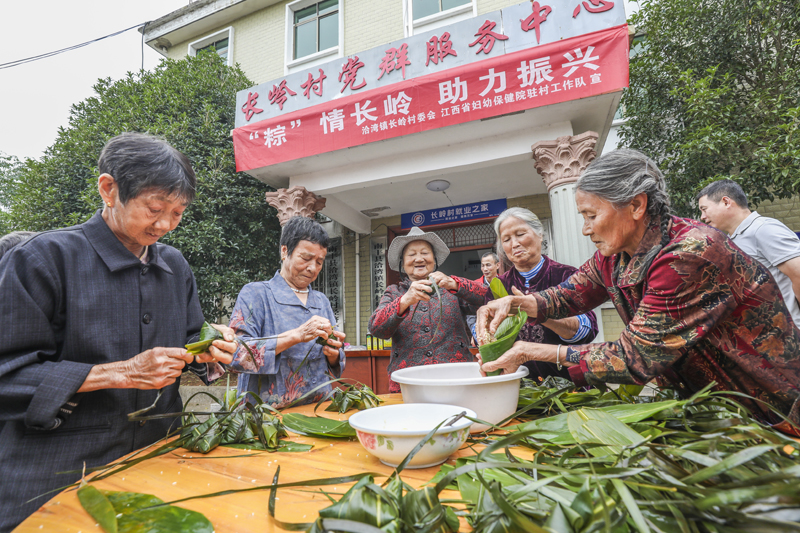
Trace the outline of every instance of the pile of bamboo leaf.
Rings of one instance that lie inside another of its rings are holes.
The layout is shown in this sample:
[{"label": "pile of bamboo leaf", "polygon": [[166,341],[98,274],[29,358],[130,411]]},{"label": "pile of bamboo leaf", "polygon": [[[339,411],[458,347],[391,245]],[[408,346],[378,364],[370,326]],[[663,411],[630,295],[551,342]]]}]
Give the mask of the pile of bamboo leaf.
[{"label": "pile of bamboo leaf", "polygon": [[[455,466],[445,465],[427,487],[416,490],[400,482],[403,463],[382,486],[376,485],[372,476],[365,474],[344,496],[322,511],[314,524],[280,524],[313,532],[330,531],[366,532],[393,531],[398,533],[459,531],[453,516],[463,516],[475,531],[490,533],[531,532],[707,532],[800,531],[800,443],[756,422],[742,406],[725,395],[704,390],[687,400],[675,399],[669,390],[654,398],[636,396],[637,388],[621,388],[615,391],[575,391],[573,386],[524,387],[520,396],[520,417],[539,416],[510,428],[508,435],[483,437],[482,443],[489,445],[476,456],[458,459]],[[462,498],[453,501],[439,498],[445,489],[457,490]]]}]

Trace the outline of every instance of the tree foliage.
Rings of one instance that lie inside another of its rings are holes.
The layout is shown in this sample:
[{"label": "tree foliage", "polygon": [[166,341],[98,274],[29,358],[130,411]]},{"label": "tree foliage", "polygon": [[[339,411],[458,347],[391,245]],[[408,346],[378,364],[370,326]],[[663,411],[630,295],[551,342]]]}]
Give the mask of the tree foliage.
[{"label": "tree foliage", "polygon": [[643,151],[655,159],[667,177],[674,206],[681,215],[697,214],[693,195],[703,186],[716,179],[729,178],[741,184],[755,206],[761,201],[796,196],[800,190],[800,2],[790,0],[642,0],[639,12],[630,21],[644,38],[634,51],[630,66],[630,89],[623,95],[622,104],[629,120],[621,129],[621,137],[626,145]]},{"label": "tree foliage", "polygon": [[275,211],[265,203],[264,194],[270,188],[252,177],[236,172],[230,130],[234,127],[235,95],[237,91],[253,85],[238,67],[228,67],[215,53],[205,53],[179,61],[166,59],[153,71],[130,73],[123,80],[100,79],[94,88],[96,95],[72,106],[68,127],[60,129],[56,140],[40,160],[29,159],[16,167],[10,159],[0,171],[0,190],[7,191],[0,200],[5,207],[0,223],[7,230],[45,230],[84,222],[102,205],[97,189],[97,160],[103,146],[112,137],[127,130],[160,135],[190,158],[198,178],[197,198],[186,211],[179,227],[161,240],[182,251],[196,275],[202,308],[209,320],[219,320],[229,312],[238,292],[244,284],[270,276],[277,267],[280,230]]}]

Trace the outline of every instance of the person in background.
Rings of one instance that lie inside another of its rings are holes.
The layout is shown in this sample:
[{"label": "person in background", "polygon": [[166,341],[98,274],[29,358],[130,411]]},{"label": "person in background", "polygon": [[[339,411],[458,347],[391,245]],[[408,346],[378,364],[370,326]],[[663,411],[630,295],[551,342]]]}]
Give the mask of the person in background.
[{"label": "person in background", "polygon": [[[345,366],[345,354],[343,348],[344,333],[334,330],[336,320],[327,295],[310,288],[322,269],[329,244],[329,236],[321,225],[311,218],[294,216],[283,226],[280,241],[281,268],[270,280],[251,283],[244,286],[238,296],[229,324],[250,348],[239,347],[229,368],[239,373],[238,392],[252,391],[275,408],[282,408],[313,391],[302,403],[318,402],[331,390],[326,373],[339,377]],[[319,338],[326,340],[326,347],[316,343]]]},{"label": "person in background", "polygon": [[[482,277],[475,280],[488,288],[491,281],[499,275],[500,263],[497,254],[490,252],[485,252],[481,258],[481,265]],[[472,345],[477,346],[475,335],[476,331],[475,329],[476,315],[467,315],[466,318],[467,325],[472,338]]]},{"label": "person in background", "polygon": [[37,234],[37,232],[25,231],[16,231],[7,234],[0,238],[0,259],[10,250],[18,244]]},{"label": "person in background", "polygon": [[575,201],[584,221],[582,233],[591,238],[598,251],[565,282],[537,293],[510,296],[490,302],[478,311],[478,334],[494,331],[508,314],[522,308],[534,323],[581,314],[611,299],[626,326],[618,340],[570,347],[565,351],[552,346],[518,343],[496,361],[483,364],[482,370],[512,372],[527,360],[543,361],[568,366],[571,379],[579,386],[613,383],[642,384],[659,377],[685,398],[713,383],[713,391],[731,391],[755,398],[734,397],[759,420],[800,436],[796,428],[771,411],[770,405],[795,424],[800,424],[800,330],[794,325],[775,282],[764,266],[744,253],[720,232],[693,220],[670,216],[670,203],[664,177],[652,160],[639,151],[625,149],[609,152],[591,163],[577,182]]},{"label": "person in background", "polygon": [[499,275],[500,265],[498,255],[493,252],[487,252],[482,255],[481,260],[481,269],[483,276],[477,280],[488,286],[494,278]]},{"label": "person in background", "polygon": [[[506,210],[493,222],[497,240],[497,249],[502,258],[510,262],[514,266],[499,277],[508,294],[525,295],[556,286],[567,280],[578,269],[557,262],[542,254],[542,244],[544,229],[538,217],[527,208],[514,207]],[[586,344],[594,340],[598,332],[597,320],[594,312],[590,310],[574,317],[548,319],[538,324],[526,323],[520,330],[517,349],[525,349],[525,343],[556,345],[561,351],[566,352],[566,346]],[[558,368],[555,364],[541,361],[531,361],[524,363],[530,372],[528,378],[540,381],[551,375],[569,378],[568,369]],[[495,298],[489,290],[486,297],[487,303]]]},{"label": "person in background", "polygon": [[127,414],[153,405],[161,388],[161,397],[149,414],[158,415],[182,411],[179,389],[181,374],[189,368],[206,382],[209,374],[222,375],[221,363],[229,363],[236,346],[233,332],[225,326],[218,326],[225,340],[216,340],[207,352],[193,357],[183,346],[197,340],[204,321],[194,276],[181,252],[157,241],[177,227],[185,210],[195,197],[196,178],[188,158],[161,139],[138,133],[125,133],[108,140],[99,157],[98,191],[104,205],[85,224],[43,232],[22,242],[5,254],[0,262],[0,421],[4,422],[0,439],[0,531],[9,531],[51,497],[36,498],[78,480],[82,467],[99,467],[164,438],[175,423],[175,417],[129,423]]},{"label": "person in background", "polygon": [[725,179],[708,184],[697,196],[698,205],[701,212],[701,220],[711,226],[728,234],[736,245],[767,268],[777,283],[784,300],[796,325],[800,326],[800,238],[785,225],[776,219],[765,217],[754,211],[749,210],[747,197],[740,185],[731,180]]},{"label": "person in background", "polygon": [[[427,233],[414,226],[406,236],[395,237],[387,251],[388,267],[400,272],[401,281],[387,288],[369,322],[369,330],[372,335],[384,339],[392,338],[392,351],[388,368],[389,375],[396,370],[408,367],[441,363],[471,362],[475,360],[470,350],[465,316],[473,314],[482,303],[487,289],[481,283],[457,277],[451,277],[437,271],[438,265],[442,265],[450,252],[445,243],[434,232]],[[400,387],[396,382],[390,381],[390,392],[400,392]],[[433,282],[439,286],[441,298],[434,297]]]}]

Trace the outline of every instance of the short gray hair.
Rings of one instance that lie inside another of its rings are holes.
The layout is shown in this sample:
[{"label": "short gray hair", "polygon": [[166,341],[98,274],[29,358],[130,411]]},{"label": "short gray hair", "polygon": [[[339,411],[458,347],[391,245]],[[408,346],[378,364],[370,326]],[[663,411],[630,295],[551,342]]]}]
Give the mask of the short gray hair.
[{"label": "short gray hair", "polygon": [[587,168],[577,181],[576,189],[599,197],[611,203],[615,208],[619,209],[629,204],[638,195],[644,193],[648,196],[647,213],[651,221],[660,218],[662,234],[662,245],[669,241],[668,229],[670,220],[670,203],[665,178],[652,159],[641,152],[631,149],[618,149],[595,159]]},{"label": "short gray hair", "polygon": [[27,231],[14,231],[0,238],[0,258],[17,245],[33,236],[37,235],[37,232]]},{"label": "short gray hair", "polygon": [[481,260],[482,260],[487,257],[492,257],[495,263],[499,262],[499,258],[497,254],[493,252],[486,252],[481,256]]},{"label": "short gray hair", "polygon": [[505,262],[509,261],[503,249],[500,234],[500,226],[510,217],[516,218],[524,222],[540,237],[544,237],[544,228],[539,218],[531,211],[525,208],[517,207],[513,207],[505,210],[498,216],[494,223],[494,230],[497,236],[496,247],[497,253]]}]

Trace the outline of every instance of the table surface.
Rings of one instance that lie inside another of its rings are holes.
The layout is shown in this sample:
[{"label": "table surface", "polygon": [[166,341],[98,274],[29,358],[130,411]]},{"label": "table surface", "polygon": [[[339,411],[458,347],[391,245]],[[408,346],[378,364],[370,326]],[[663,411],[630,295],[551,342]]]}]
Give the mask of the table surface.
[{"label": "table surface", "polygon": [[[372,472],[388,477],[394,471],[364,449],[358,441],[324,439],[300,436],[290,433],[290,440],[315,445],[311,451],[303,453],[271,453],[219,447],[206,455],[180,450],[144,461],[129,469],[94,484],[101,489],[152,494],[166,501],[213,492],[271,484],[277,467],[281,465],[280,482],[291,482]],[[282,531],[268,515],[269,490],[263,490],[189,501],[177,505],[203,513],[214,525],[216,533],[237,532],[263,532]],[[67,490],[57,495],[21,524],[14,532],[53,531],[83,533],[100,531],[96,523],[80,505],[75,490]],[[279,490],[276,503],[276,518],[288,522],[311,522],[317,518],[319,510],[330,505],[330,501],[321,493],[319,487]],[[439,466],[422,469],[405,469],[400,477],[411,486],[418,487],[429,481],[439,471]],[[324,412],[324,404],[315,412],[319,415],[344,421],[357,410],[343,414]],[[381,395],[386,404],[403,403],[401,394]],[[475,455],[465,446],[447,460],[453,465],[457,457]],[[314,404],[289,409],[285,411],[312,415]],[[352,484],[337,486],[321,487],[332,493],[344,493]],[[386,477],[375,477],[378,484],[382,483]],[[462,530],[470,529],[462,518]],[[248,457],[240,457],[245,454],[256,454]],[[458,497],[454,492],[447,497]]]}]

